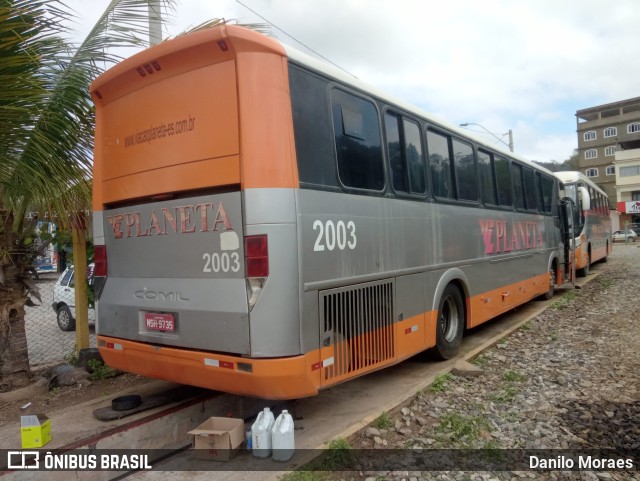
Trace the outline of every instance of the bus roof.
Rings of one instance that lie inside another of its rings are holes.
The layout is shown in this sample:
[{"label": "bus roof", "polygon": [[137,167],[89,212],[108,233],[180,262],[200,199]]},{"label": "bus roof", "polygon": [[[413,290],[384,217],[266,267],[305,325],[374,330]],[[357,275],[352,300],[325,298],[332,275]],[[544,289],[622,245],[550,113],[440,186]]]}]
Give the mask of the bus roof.
[{"label": "bus roof", "polygon": [[580,182],[583,182],[593,188],[597,191],[606,196],[606,194],[602,188],[600,187],[588,177],[581,172],[577,171],[562,171],[560,172],[556,172],[553,174],[565,184],[572,184]]},{"label": "bus roof", "polygon": [[[92,83],[91,90],[94,95],[102,95],[111,83],[128,84],[127,75],[137,78],[135,67],[155,59],[211,42],[227,39],[242,51],[268,51],[287,56],[290,61],[337,81],[399,108],[441,128],[445,129],[463,138],[468,138],[483,147],[517,160],[538,170],[552,175],[551,171],[523,157],[508,151],[502,146],[489,143],[469,130],[466,130],[421,109],[407,102],[394,97],[362,81],[329,63],[310,56],[291,46],[253,30],[235,25],[224,24],[218,26],[185,35],[157,45],[134,55],[110,68]],[[98,93],[99,88],[102,93]]]},{"label": "bus roof", "polygon": [[419,108],[407,102],[394,97],[363,81],[341,69],[326,62],[312,57],[289,45],[282,43],[290,61],[313,70],[322,75],[329,77],[381,100],[396,106],[442,128],[446,129],[462,137],[469,138],[481,146],[494,151],[498,151],[504,155],[515,159],[538,170],[553,174],[551,171],[519,155],[508,151],[503,147],[490,144],[469,130],[465,130],[453,124]]}]

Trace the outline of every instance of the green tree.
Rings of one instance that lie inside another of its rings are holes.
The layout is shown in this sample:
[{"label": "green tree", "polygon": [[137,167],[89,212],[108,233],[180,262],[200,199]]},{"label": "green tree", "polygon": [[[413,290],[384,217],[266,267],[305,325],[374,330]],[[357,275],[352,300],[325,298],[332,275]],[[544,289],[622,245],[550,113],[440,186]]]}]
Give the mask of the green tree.
[{"label": "green tree", "polygon": [[561,164],[561,168],[558,170],[567,171],[576,171],[580,169],[578,169],[579,157],[578,151],[576,148],[570,158],[566,160]]},{"label": "green tree", "polygon": [[[71,33],[68,20],[74,14],[60,0],[0,0],[0,391],[26,386],[31,381],[25,329],[25,306],[40,298],[37,288],[26,273],[41,247],[34,232],[37,217],[27,218],[27,212],[40,212],[40,217],[51,216],[63,227],[69,222],[69,213],[79,212],[90,208],[91,184],[91,165],[93,149],[94,109],[89,93],[90,82],[106,68],[119,60],[117,50],[121,47],[144,47],[148,45],[149,0],[113,0],[81,45],[73,45],[68,39]],[[164,12],[174,9],[174,0],[158,0],[160,7]]]},{"label": "green tree", "polygon": [[578,171],[578,151],[575,149],[571,157],[561,163],[552,160],[548,162],[538,161],[532,161],[537,164],[542,166],[553,172],[564,171]]}]

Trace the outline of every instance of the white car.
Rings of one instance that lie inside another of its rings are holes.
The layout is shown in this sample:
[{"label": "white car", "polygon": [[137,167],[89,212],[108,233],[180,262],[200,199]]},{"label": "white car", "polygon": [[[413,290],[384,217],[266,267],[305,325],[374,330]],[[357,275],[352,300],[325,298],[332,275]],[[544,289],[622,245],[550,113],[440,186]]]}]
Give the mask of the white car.
[{"label": "white car", "polygon": [[620,230],[616,231],[612,234],[612,237],[613,241],[620,241],[625,242],[627,238],[628,238],[630,242],[635,242],[637,236],[636,232],[630,229],[629,228],[626,232],[626,234],[624,230]]},{"label": "white car", "polygon": [[[57,323],[61,330],[66,331],[74,331],[76,326],[75,313],[75,275],[74,268],[71,264],[59,277],[54,286],[52,307],[57,317]],[[95,309],[89,308],[88,318],[90,322],[95,322]],[[94,264],[89,264],[87,270],[90,284],[91,284]]]}]

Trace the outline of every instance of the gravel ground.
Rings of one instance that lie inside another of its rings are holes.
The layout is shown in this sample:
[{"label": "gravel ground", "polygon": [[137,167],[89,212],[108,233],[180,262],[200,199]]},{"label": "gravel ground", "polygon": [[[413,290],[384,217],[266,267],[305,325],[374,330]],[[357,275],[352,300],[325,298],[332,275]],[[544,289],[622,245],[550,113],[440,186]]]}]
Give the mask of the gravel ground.
[{"label": "gravel ground", "polygon": [[[622,448],[634,451],[636,463],[640,462],[640,324],[640,309],[638,291],[640,284],[640,249],[634,245],[616,245],[609,262],[598,265],[599,275],[581,289],[557,293],[548,310],[472,361],[483,372],[477,377],[442,375],[428,388],[390,413],[384,413],[368,427],[355,434],[348,440],[351,447],[379,452],[378,459],[393,456],[392,448],[403,448],[402,453],[428,453],[428,449],[557,449]],[[566,471],[445,471],[379,471],[374,462],[358,460],[360,471],[330,473],[330,479],[379,481],[384,480],[493,480],[537,479],[640,480],[640,472],[636,470]]]}]

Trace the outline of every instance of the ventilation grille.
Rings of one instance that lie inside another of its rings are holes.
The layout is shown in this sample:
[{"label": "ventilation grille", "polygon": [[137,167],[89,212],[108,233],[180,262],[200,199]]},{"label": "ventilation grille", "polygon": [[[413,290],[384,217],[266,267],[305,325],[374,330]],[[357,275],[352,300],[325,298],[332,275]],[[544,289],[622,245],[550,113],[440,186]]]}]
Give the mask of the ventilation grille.
[{"label": "ventilation grille", "polygon": [[323,323],[322,339],[325,346],[334,345],[334,363],[324,368],[324,381],[334,380],[351,377],[359,372],[370,370],[377,365],[394,358],[393,299],[393,281],[379,281],[345,288],[333,289],[320,292],[321,319]]}]

